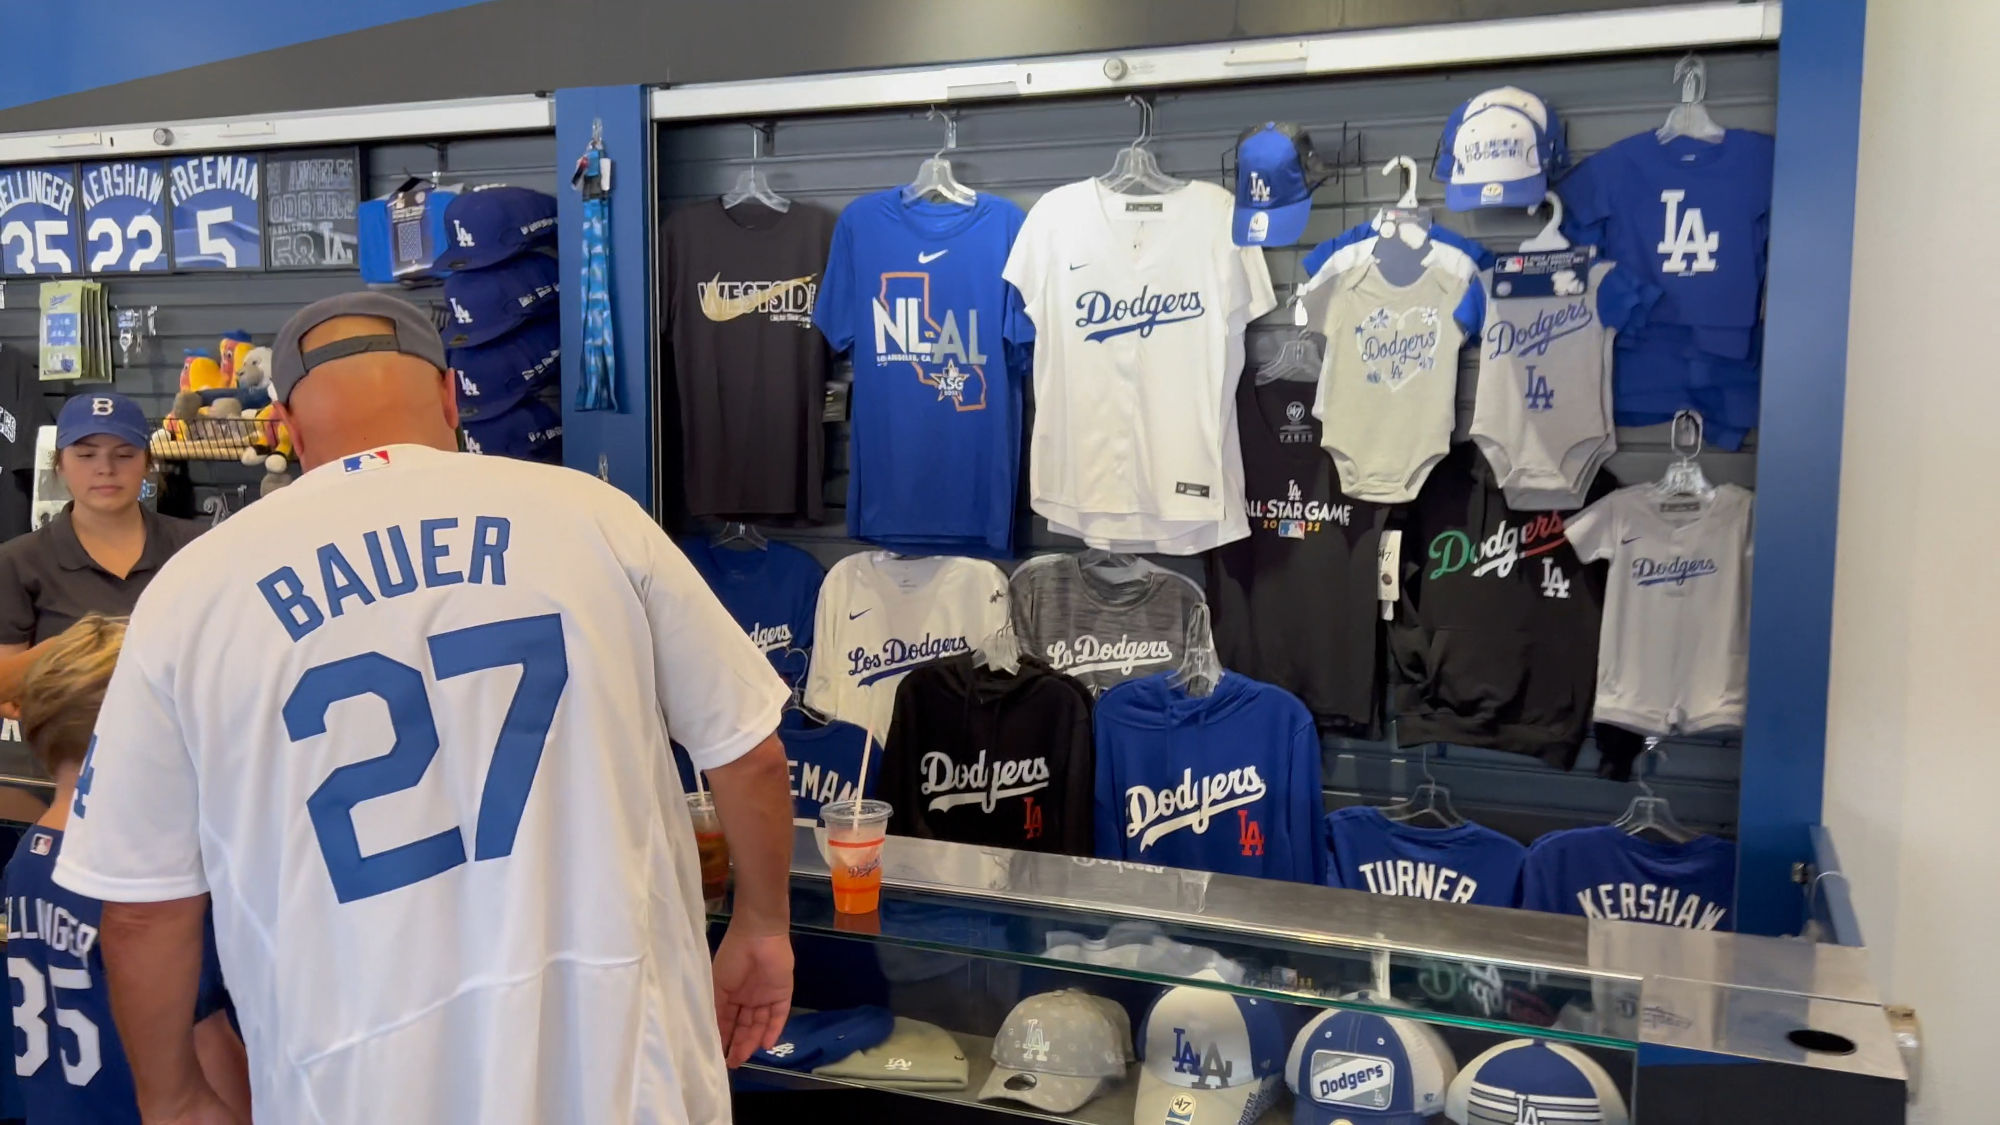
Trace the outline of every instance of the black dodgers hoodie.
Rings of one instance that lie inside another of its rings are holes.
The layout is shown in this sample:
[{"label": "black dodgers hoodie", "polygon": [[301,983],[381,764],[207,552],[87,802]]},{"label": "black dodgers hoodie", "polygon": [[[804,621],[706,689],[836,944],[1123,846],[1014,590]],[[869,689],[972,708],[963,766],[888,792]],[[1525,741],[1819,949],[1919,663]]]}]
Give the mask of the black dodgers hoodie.
[{"label": "black dodgers hoodie", "polygon": [[893,808],[890,830],[896,834],[963,843],[1083,856],[1092,855],[1094,768],[1090,693],[1082,683],[1056,672],[1043,660],[1025,656],[1013,675],[977,665],[971,655],[959,655],[913,670],[898,687],[879,789]]}]

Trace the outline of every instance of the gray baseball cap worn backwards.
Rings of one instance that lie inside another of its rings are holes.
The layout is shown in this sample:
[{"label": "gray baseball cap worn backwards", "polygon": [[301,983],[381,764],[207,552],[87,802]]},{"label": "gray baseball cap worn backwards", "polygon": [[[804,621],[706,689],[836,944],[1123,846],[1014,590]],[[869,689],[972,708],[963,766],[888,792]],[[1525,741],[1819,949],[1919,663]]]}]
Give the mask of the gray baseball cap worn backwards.
[{"label": "gray baseball cap worn backwards", "polygon": [[[272,394],[278,402],[287,402],[296,385],[322,363],[370,352],[400,353],[420,359],[445,372],[449,367],[440,333],[424,312],[407,302],[384,293],[366,292],[343,294],[316,301],[293,315],[281,329],[272,348]],[[393,333],[348,337],[302,352],[301,339],[318,326],[339,317],[367,317],[388,321],[393,327]]]}]

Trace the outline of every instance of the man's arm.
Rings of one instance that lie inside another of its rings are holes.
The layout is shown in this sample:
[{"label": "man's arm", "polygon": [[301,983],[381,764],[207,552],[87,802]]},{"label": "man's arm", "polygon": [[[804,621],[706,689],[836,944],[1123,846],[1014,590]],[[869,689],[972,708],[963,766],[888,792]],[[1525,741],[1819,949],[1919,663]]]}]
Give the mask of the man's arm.
[{"label": "man's arm", "polygon": [[732,762],[706,771],[707,783],[727,840],[735,883],[731,920],[715,957],[714,976],[717,1017],[729,1066],[740,1066],[754,1051],[775,1045],[788,1015],[793,983],[793,958],[789,937],[789,883],[793,830],[788,768],[783,746],[775,733]]},{"label": "man's arm", "polygon": [[204,1079],[194,1034],[194,1017],[204,949],[204,921],[210,896],[206,894],[156,903],[104,903],[100,935],[113,1013],[134,1080],[141,1116],[147,1122],[231,1122],[238,1119],[226,1109]]}]

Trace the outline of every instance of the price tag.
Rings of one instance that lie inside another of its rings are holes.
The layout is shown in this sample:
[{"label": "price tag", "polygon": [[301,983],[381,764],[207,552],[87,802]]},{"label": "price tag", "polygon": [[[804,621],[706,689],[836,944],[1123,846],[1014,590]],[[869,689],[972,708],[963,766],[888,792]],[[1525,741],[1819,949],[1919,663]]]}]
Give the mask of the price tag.
[{"label": "price tag", "polygon": [[165,179],[161,162],[133,160],[86,164],[81,169],[85,263],[90,274],[166,272],[169,268]]},{"label": "price tag", "polygon": [[1397,528],[1382,532],[1378,548],[1378,594],[1382,607],[1383,620],[1392,619],[1395,604],[1400,599],[1400,551],[1403,532]]},{"label": "price tag", "polygon": [[79,274],[77,237],[76,202],[76,170],[74,165],[11,169],[0,175],[0,276],[58,276]]},{"label": "price tag", "polygon": [[168,186],[171,203],[173,268],[185,271],[252,270],[263,268],[261,159],[255,154],[214,154],[174,159],[168,165]]}]

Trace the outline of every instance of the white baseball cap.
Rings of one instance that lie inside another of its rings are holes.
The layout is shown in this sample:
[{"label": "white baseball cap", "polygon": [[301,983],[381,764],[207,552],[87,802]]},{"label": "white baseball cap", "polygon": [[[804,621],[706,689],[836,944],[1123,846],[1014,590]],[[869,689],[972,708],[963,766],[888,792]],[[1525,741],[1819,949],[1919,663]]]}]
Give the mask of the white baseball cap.
[{"label": "white baseball cap", "polygon": [[1013,1008],[993,1041],[992,1056],[996,1067],[977,1095],[980,1101],[1012,1100],[1056,1114],[1070,1114],[1122,1079],[1133,1054],[1129,1015],[1116,1003],[1076,990],[1061,990],[1028,997]]},{"label": "white baseball cap", "polygon": [[1449,1120],[1463,1125],[1528,1121],[1559,1121],[1587,1125],[1630,1125],[1626,1105],[1610,1076],[1592,1059],[1568,1045],[1523,1038],[1503,1042],[1478,1056],[1450,1083],[1444,1110]]},{"label": "white baseball cap", "polygon": [[1446,122],[1436,176],[1447,181],[1446,202],[1449,209],[1462,211],[1494,207],[1528,208],[1542,203],[1550,174],[1568,160],[1558,119],[1542,98],[1528,91],[1512,86],[1488,90],[1465,102]]},{"label": "white baseball cap", "polygon": [[1456,1074],[1455,1058],[1434,1029],[1414,1020],[1358,1011],[1330,1010],[1313,1019],[1295,1038],[1285,1068],[1286,1082],[1296,1097],[1293,1125],[1422,1125],[1444,1111],[1448,1087]]},{"label": "white baseball cap", "polygon": [[1285,1033],[1275,1004],[1188,985],[1164,992],[1145,1017],[1140,1037],[1144,1047],[1134,1111],[1134,1125],[1248,1125],[1270,1108],[1283,1084],[1280,1077],[1285,1051]]}]

